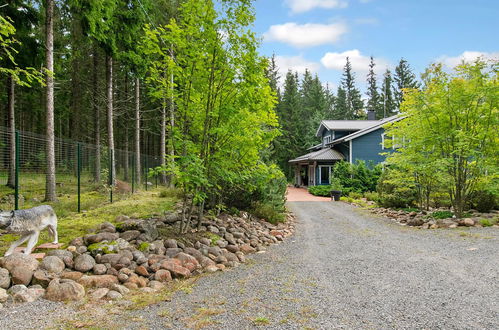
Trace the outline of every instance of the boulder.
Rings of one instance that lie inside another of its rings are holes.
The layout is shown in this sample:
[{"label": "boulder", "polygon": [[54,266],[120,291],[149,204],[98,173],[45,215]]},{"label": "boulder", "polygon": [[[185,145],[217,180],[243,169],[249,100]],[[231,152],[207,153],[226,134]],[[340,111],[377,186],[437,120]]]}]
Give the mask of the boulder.
[{"label": "boulder", "polygon": [[164,241],[164,244],[165,248],[169,249],[170,248],[178,248],[177,241],[174,239],[168,239]]},{"label": "boulder", "polygon": [[183,249],[179,248],[168,248],[165,253],[167,256],[172,257],[176,256],[179,253],[183,251]]},{"label": "boulder", "polygon": [[103,222],[100,227],[100,231],[103,232],[115,233],[116,231],[116,229],[114,225],[109,222]]},{"label": "boulder", "polygon": [[48,287],[49,283],[55,278],[54,273],[50,274],[46,270],[42,269],[39,269],[34,272],[32,280],[32,284],[39,285],[44,288]]},{"label": "boulder", "polygon": [[88,276],[84,275],[77,282],[85,287],[92,288],[111,288],[113,284],[118,284],[118,279],[116,276],[110,275],[92,275]]},{"label": "boulder", "polygon": [[95,264],[93,268],[93,273],[96,275],[102,275],[106,274],[107,270],[107,267],[103,264]]},{"label": "boulder", "polygon": [[211,240],[207,238],[202,238],[198,241],[202,244],[207,245],[205,246],[210,246],[211,244]]},{"label": "boulder", "polygon": [[139,266],[135,268],[135,272],[139,275],[141,276],[148,277],[150,275],[146,268],[142,266]]},{"label": "boulder", "polygon": [[181,220],[181,216],[176,213],[168,213],[170,214],[166,214],[164,218],[164,222],[170,224],[174,223]]},{"label": "boulder", "polygon": [[111,290],[107,293],[106,298],[113,300],[121,299],[123,298],[122,294],[116,291],[112,290]]},{"label": "boulder", "polygon": [[89,271],[94,267],[96,263],[93,257],[87,254],[82,254],[75,258],[74,263],[74,267],[76,271],[83,272],[83,273]]},{"label": "boulder", "polygon": [[159,269],[154,275],[154,280],[160,282],[167,282],[172,280],[172,278],[171,273],[167,270],[163,269]]},{"label": "boulder", "polygon": [[111,242],[116,240],[119,238],[119,234],[115,233],[106,232],[102,232],[97,234],[91,235],[87,235],[84,237],[85,245],[89,245],[105,241]]},{"label": "boulder", "polygon": [[34,272],[38,267],[39,263],[33,256],[20,253],[15,253],[3,258],[3,267],[9,271],[11,275],[11,279],[13,284],[21,284],[28,285],[31,281]]},{"label": "boulder", "polygon": [[118,284],[114,284],[111,288],[113,290],[118,292],[123,295],[125,295],[129,293],[130,291],[128,288],[122,285]]},{"label": "boulder", "polygon": [[7,292],[4,288],[0,288],[0,303],[5,303],[7,300],[9,296],[7,293]]},{"label": "boulder", "polygon": [[23,303],[36,301],[38,299],[44,296],[46,290],[41,287],[30,287],[12,294],[12,301],[15,303]]},{"label": "boulder", "polygon": [[463,224],[468,227],[471,227],[475,225],[475,223],[473,219],[469,218],[465,218],[464,220],[463,218]]},{"label": "boulder", "polygon": [[129,230],[120,234],[120,238],[125,239],[123,240],[130,241],[134,240],[140,235],[140,231],[136,230]]},{"label": "boulder", "polygon": [[[159,281],[153,280],[148,283],[148,287],[149,287],[156,291],[163,289],[165,286],[164,284]],[[171,279],[171,274],[170,277]]]},{"label": "boulder", "polygon": [[8,270],[4,268],[0,268],[0,288],[7,289],[10,287],[10,281],[11,283],[9,271]]},{"label": "boulder", "polygon": [[161,267],[166,270],[168,270],[174,277],[179,278],[186,278],[190,276],[191,272],[186,268],[177,264],[175,261],[171,260],[166,260],[161,263]]},{"label": "boulder", "polygon": [[59,257],[55,256],[46,256],[42,261],[40,265],[40,268],[46,270],[47,272],[52,273],[58,274],[62,272],[63,271],[65,267],[65,263]]},{"label": "boulder", "polygon": [[53,279],[50,283],[45,293],[44,298],[48,300],[55,301],[76,301],[82,299],[85,295],[85,291],[84,287],[80,284],[68,279]]},{"label": "boulder", "polygon": [[131,274],[128,279],[126,283],[130,283],[134,284],[139,288],[147,286],[147,280],[143,277],[141,277],[135,274]]},{"label": "boulder", "polygon": [[410,226],[420,226],[424,224],[424,220],[422,218],[415,217],[407,219],[407,225]]},{"label": "boulder", "polygon": [[47,253],[47,256],[55,256],[61,259],[68,268],[74,268],[73,255],[69,250],[52,250]]},{"label": "boulder", "polygon": [[83,275],[83,273],[75,271],[66,271],[68,272],[63,272],[60,277],[62,278],[60,279],[69,279],[74,281],[78,281]]},{"label": "boulder", "polygon": [[100,288],[89,294],[89,295],[92,300],[99,300],[103,298],[107,295],[110,290],[111,289],[105,288]]},{"label": "boulder", "polygon": [[226,246],[226,249],[230,252],[235,253],[239,251],[240,250],[238,246],[236,245],[235,245],[230,244]]}]

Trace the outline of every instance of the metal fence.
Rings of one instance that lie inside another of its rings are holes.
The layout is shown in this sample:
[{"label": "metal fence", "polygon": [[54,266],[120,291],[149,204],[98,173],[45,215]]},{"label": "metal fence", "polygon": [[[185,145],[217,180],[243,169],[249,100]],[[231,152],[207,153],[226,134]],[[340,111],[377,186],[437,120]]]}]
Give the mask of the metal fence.
[{"label": "metal fence", "polygon": [[[162,160],[157,156],[140,154],[140,172],[136,173],[136,160],[138,156],[135,152],[115,149],[113,154],[106,146],[99,147],[95,145],[65,139],[55,138],[56,188],[58,202],[73,210],[78,212],[94,205],[128,197],[138,190],[145,189],[158,184],[158,176],[149,176],[149,169],[160,165]],[[14,209],[31,207],[42,203],[45,196],[46,150],[46,136],[26,132],[16,131],[14,142],[15,146],[15,165],[11,167],[12,154],[9,145],[11,139],[8,129],[0,126],[0,209]],[[112,159],[114,156],[115,170],[114,178],[111,170]]]}]

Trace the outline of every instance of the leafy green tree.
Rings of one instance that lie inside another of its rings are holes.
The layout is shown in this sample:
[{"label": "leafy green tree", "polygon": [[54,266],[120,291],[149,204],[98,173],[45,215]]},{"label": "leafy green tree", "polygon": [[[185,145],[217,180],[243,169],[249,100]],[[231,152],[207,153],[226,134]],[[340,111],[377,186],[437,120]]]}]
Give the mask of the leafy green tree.
[{"label": "leafy green tree", "polygon": [[415,74],[411,70],[410,66],[406,60],[402,58],[399,63],[395,69],[394,81],[395,83],[393,91],[394,96],[394,100],[396,109],[400,109],[401,104],[404,99],[404,90],[406,89],[419,88],[419,83],[417,82]]},{"label": "leafy green tree", "polygon": [[441,64],[432,65],[423,76],[423,85],[421,90],[415,89],[406,90],[401,109],[404,119],[387,128],[388,141],[397,147],[397,151],[386,159],[389,164],[393,163],[404,171],[411,170],[414,175],[416,184],[425,185],[425,191],[420,191],[420,199],[427,199],[435,183],[440,181],[448,192],[456,216],[461,218],[466,205],[475,190],[497,178],[499,160],[497,154],[499,143],[496,132],[499,125],[498,103],[499,99],[499,73],[497,61],[487,64],[479,60],[473,63],[465,63],[457,67],[453,73],[444,72]]},{"label": "leafy green tree", "polygon": [[367,78],[367,96],[368,94],[367,109],[369,111],[374,111],[376,115],[376,119],[380,119],[383,118],[383,111],[380,105],[381,105],[379,91],[378,91],[376,75],[374,70],[375,66],[374,58],[371,55],[370,59],[369,70]]}]

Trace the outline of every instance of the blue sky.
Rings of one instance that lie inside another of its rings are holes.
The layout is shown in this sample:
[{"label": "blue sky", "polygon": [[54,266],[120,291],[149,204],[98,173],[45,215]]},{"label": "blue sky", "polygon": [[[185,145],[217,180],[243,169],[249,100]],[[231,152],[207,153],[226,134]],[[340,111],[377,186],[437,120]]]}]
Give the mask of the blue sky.
[{"label": "blue sky", "polygon": [[499,1],[495,0],[323,0],[255,0],[256,15],[255,30],[263,39],[260,49],[262,54],[269,56],[276,54],[281,72],[285,74],[288,68],[302,72],[305,67],[318,74],[322,81],[331,83],[335,90],[340,78],[346,55],[350,57],[359,87],[364,89],[369,56],[373,55],[377,63],[379,80],[386,67],[392,69],[402,57],[406,59],[418,76],[430,63],[439,61],[451,68],[464,58],[470,60],[480,54],[486,57],[499,58]]}]

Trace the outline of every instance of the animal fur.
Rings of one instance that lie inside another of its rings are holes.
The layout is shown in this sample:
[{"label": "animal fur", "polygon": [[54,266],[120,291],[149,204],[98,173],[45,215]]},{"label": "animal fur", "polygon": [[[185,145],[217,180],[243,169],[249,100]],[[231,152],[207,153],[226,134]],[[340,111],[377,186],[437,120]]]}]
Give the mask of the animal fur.
[{"label": "animal fur", "polygon": [[40,232],[46,228],[50,234],[54,239],[53,243],[58,244],[57,221],[57,217],[52,207],[48,205],[41,205],[30,209],[10,211],[0,211],[0,229],[4,229],[9,233],[21,235],[20,239],[11,244],[10,249],[4,254],[7,256],[13,253],[16,247],[28,240],[27,248],[24,250],[24,254],[30,254],[32,250],[38,241]]}]

